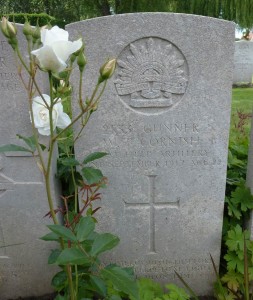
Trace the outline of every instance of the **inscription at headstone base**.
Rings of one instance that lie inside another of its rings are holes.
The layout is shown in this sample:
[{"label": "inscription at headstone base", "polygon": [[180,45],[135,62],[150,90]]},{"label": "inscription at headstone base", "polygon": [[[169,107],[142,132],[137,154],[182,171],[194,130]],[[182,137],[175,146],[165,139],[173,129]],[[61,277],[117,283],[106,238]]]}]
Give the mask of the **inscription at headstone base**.
[{"label": "inscription at headstone base", "polygon": [[[98,110],[91,119],[83,136],[76,145],[75,153],[80,158],[94,151],[108,151],[108,156],[94,162],[93,166],[100,168],[110,181],[108,187],[102,191],[101,209],[96,213],[99,229],[104,232],[111,232],[119,236],[121,241],[117,248],[103,257],[103,264],[117,263],[123,266],[133,266],[138,277],[146,276],[163,283],[175,282],[181,284],[174,274],[176,270],[199,295],[207,295],[212,293],[212,287],[215,277],[209,255],[211,253],[218,267],[219,262],[226,173],[231,91],[233,71],[234,23],[205,17],[178,14],[144,13],[99,18],[68,25],[67,29],[73,37],[82,34],[85,40],[88,63],[84,79],[85,90],[91,92],[96,83],[99,68],[108,57],[116,57],[118,62],[115,73],[109,82]],[[77,72],[71,80],[75,86],[78,81]],[[75,98],[74,112],[77,111],[78,102]],[[202,32],[210,32],[209,36],[203,36]]]},{"label": "inscription at headstone base", "polygon": [[234,64],[234,68],[233,83],[241,83],[243,82],[248,83],[252,83],[253,69],[253,42],[249,41],[236,41],[235,44]]},{"label": "inscription at headstone base", "polygon": [[[47,265],[48,256],[54,246],[38,239],[48,232],[46,225],[52,222],[48,219],[43,217],[49,212],[43,178],[33,157],[24,152],[8,152],[0,154],[0,203],[1,207],[0,212],[0,299],[3,300],[44,295],[52,291],[51,284],[51,279],[56,270]],[[1,130],[0,139],[0,145],[8,144],[12,143],[19,144],[16,133],[27,137],[32,135],[27,96],[20,79],[17,75],[16,59],[11,48],[1,33],[0,34],[0,100],[1,105],[0,116],[0,126]],[[19,35],[19,41],[22,50],[25,46],[25,38]],[[45,93],[45,85],[41,77],[38,82]],[[57,197],[57,184],[53,190],[54,197]],[[22,31],[22,26],[18,24],[18,29]]]}]

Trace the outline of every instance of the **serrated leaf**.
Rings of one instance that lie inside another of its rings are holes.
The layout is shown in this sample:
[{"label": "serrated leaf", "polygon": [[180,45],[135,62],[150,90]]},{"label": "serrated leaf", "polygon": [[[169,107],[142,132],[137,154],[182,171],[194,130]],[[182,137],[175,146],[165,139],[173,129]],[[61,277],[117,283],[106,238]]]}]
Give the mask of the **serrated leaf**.
[{"label": "serrated leaf", "polygon": [[61,250],[57,249],[56,249],[52,250],[52,251],[48,258],[48,264],[54,264],[56,261],[61,252]]},{"label": "serrated leaf", "polygon": [[228,288],[230,288],[232,291],[237,292],[240,286],[243,282],[243,275],[239,273],[232,270],[228,271],[221,279],[221,281],[227,284]]},{"label": "serrated leaf", "polygon": [[77,228],[77,237],[76,235],[77,240],[81,242],[84,241],[95,228],[95,223],[92,217],[88,216],[84,217],[82,217],[79,222]]},{"label": "serrated leaf", "polygon": [[92,184],[100,182],[103,177],[103,176],[102,172],[98,169],[96,169],[92,167],[84,167],[82,170],[83,177],[87,180],[88,184]]},{"label": "serrated leaf", "polygon": [[61,271],[56,274],[55,275],[52,279],[51,284],[54,288],[57,291],[61,291],[65,286],[67,282],[67,275],[65,271]]},{"label": "serrated leaf", "polygon": [[92,275],[90,275],[90,279],[91,283],[93,286],[96,292],[97,291],[101,296],[106,297],[107,291],[105,282],[100,278]]},{"label": "serrated leaf", "polygon": [[126,271],[121,268],[117,266],[112,266],[114,267],[108,267],[104,269],[101,270],[101,274],[105,280],[110,280],[114,287],[115,288],[125,293],[134,297],[134,299],[139,299],[138,290],[137,284],[133,277],[129,275]]},{"label": "serrated leaf", "polygon": [[243,260],[240,260],[238,256],[234,253],[232,252],[228,252],[224,257],[227,262],[227,269],[230,271],[237,271],[241,273],[242,275],[244,272],[244,264]]},{"label": "serrated leaf", "polygon": [[78,166],[79,164],[79,162],[73,157],[67,157],[59,159],[59,163],[63,164],[62,165],[71,167]]},{"label": "serrated leaf", "polygon": [[119,242],[120,241],[118,237],[113,235],[109,233],[102,233],[104,234],[100,234],[96,237],[92,246],[91,253],[90,251],[91,256],[96,256],[101,253],[109,250],[115,247]]},{"label": "serrated leaf", "polygon": [[227,236],[228,236],[226,241],[226,245],[227,245],[230,251],[235,251],[239,250],[243,251],[244,245],[244,238],[242,230],[242,228],[237,223],[237,226],[233,229],[228,231]]},{"label": "serrated leaf", "polygon": [[69,240],[76,242],[77,240],[75,236],[71,230],[62,225],[48,225],[47,227],[52,231],[57,234],[61,237],[66,239]]},{"label": "serrated leaf", "polygon": [[56,259],[56,264],[61,265],[68,265],[66,264],[75,265],[80,265],[89,266],[91,262],[90,261],[89,257],[86,256],[80,249],[72,248],[68,248],[63,250],[62,251],[60,255],[59,254],[57,261]]},{"label": "serrated leaf", "polygon": [[240,210],[238,209],[238,205],[234,203],[227,197],[226,198],[226,203],[228,203],[228,214],[229,216],[237,218],[239,220],[240,220],[242,215]]},{"label": "serrated leaf", "polygon": [[24,147],[13,144],[10,144],[6,145],[0,146],[0,152],[12,152],[19,151],[33,153],[31,150]]},{"label": "serrated leaf", "polygon": [[17,134],[16,136],[20,139],[24,141],[29,147],[32,151],[33,152],[35,152],[36,148],[36,140],[34,135],[30,137],[25,137],[21,135]]},{"label": "serrated leaf", "polygon": [[90,162],[101,158],[109,154],[105,152],[95,152],[93,153],[92,153],[85,157],[83,161],[83,164],[86,164]]},{"label": "serrated leaf", "polygon": [[244,186],[238,186],[235,191],[231,193],[231,200],[232,202],[240,205],[241,209],[241,211],[245,212],[253,208],[253,197],[251,194],[251,193],[250,189]]},{"label": "serrated leaf", "polygon": [[179,287],[174,284],[170,284],[166,285],[166,288],[169,289],[169,298],[167,299],[176,300],[186,300],[190,299],[190,296],[186,293],[184,289]]},{"label": "serrated leaf", "polygon": [[41,240],[48,241],[59,241],[59,235],[53,232],[51,232],[47,234],[40,238]]}]

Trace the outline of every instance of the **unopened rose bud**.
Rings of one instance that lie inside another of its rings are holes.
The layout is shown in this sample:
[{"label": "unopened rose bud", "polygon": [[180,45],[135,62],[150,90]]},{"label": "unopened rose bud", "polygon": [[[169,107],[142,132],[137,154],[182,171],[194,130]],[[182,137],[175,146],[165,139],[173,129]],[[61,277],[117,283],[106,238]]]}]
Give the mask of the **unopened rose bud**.
[{"label": "unopened rose bud", "polygon": [[36,26],[34,30],[33,31],[32,35],[33,39],[33,42],[36,43],[38,39],[39,41],[41,37],[41,30],[39,26]]},{"label": "unopened rose bud", "polygon": [[71,54],[70,58],[70,62],[73,64],[76,59],[76,56],[74,52],[73,54]]},{"label": "unopened rose bud", "polygon": [[23,33],[26,37],[26,38],[30,40],[33,33],[33,29],[32,26],[31,26],[29,21],[26,21],[24,24],[23,29]]},{"label": "unopened rose bud", "polygon": [[5,37],[9,38],[9,35],[7,29],[7,18],[5,17],[3,17],[1,23],[1,30]]},{"label": "unopened rose bud", "polygon": [[83,52],[80,52],[77,58],[77,63],[79,67],[80,72],[83,72],[85,66],[87,62],[86,58]]},{"label": "unopened rose bud", "polygon": [[15,38],[17,34],[17,29],[15,25],[7,20],[7,31],[10,39]]},{"label": "unopened rose bud", "polygon": [[115,70],[116,66],[116,59],[110,59],[112,60],[108,60],[100,69],[100,74],[99,81],[100,83],[104,81],[105,80],[109,79],[113,74]]},{"label": "unopened rose bud", "polygon": [[82,40],[82,44],[81,48],[77,50],[77,51],[73,53],[73,55],[78,56],[79,56],[80,53],[84,52],[85,47],[83,39],[80,40]]}]

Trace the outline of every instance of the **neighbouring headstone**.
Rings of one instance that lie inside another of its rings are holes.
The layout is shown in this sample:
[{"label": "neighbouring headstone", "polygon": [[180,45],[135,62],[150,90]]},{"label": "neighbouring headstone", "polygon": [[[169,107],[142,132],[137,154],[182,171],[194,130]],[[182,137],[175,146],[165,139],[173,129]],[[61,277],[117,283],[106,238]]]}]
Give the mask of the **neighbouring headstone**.
[{"label": "neighbouring headstone", "polygon": [[[43,178],[34,158],[23,152],[8,152],[0,154],[0,300],[12,299],[16,299],[20,297],[33,297],[47,294],[52,291],[51,284],[51,278],[56,270],[47,264],[48,257],[54,245],[38,239],[48,232],[46,225],[52,222],[49,219],[44,217],[49,211]],[[27,136],[32,135],[27,96],[26,92],[17,73],[16,60],[13,51],[2,34],[0,32],[0,102],[1,106],[0,115],[0,145],[13,143],[15,144],[19,143],[16,134]],[[25,37],[19,36],[22,50],[25,46]],[[44,93],[46,88],[41,78],[38,82]],[[22,32],[22,25],[17,27]],[[57,197],[57,192],[53,194]]]},{"label": "neighbouring headstone", "polygon": [[234,64],[234,68],[233,83],[252,83],[253,69],[253,42],[243,40],[245,41],[239,41],[235,42]]},{"label": "neighbouring headstone", "polygon": [[[137,275],[149,277],[163,283],[175,282],[180,284],[175,274],[176,270],[199,295],[211,294],[215,275],[210,258],[211,253],[217,267],[219,266],[226,174],[231,92],[233,72],[234,24],[223,20],[191,15],[159,13],[145,13],[105,17],[69,24],[67,29],[73,37],[82,35],[85,41],[88,62],[84,80],[84,90],[89,94],[96,83],[100,67],[108,57],[117,58],[118,62],[115,74],[108,83],[97,112],[93,114],[84,134],[76,145],[75,153],[80,158],[94,151],[107,151],[110,155],[94,162],[95,166],[101,169],[108,178],[110,184],[102,193],[101,209],[96,213],[100,230],[114,233],[120,237],[120,245],[113,251],[105,255],[103,259],[104,263],[116,263],[122,266],[133,266]],[[71,81],[78,87],[77,72]],[[78,102],[75,98],[74,111],[77,111]]]}]

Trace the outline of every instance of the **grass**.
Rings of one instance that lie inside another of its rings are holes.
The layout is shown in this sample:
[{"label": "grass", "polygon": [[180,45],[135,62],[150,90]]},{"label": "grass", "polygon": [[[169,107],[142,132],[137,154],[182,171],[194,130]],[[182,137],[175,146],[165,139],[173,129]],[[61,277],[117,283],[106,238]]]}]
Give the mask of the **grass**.
[{"label": "grass", "polygon": [[235,128],[235,124],[238,124],[239,121],[245,122],[245,131],[247,135],[249,135],[251,122],[250,115],[252,114],[253,106],[253,88],[234,88],[232,92],[232,101],[231,122],[231,132]]},{"label": "grass", "polygon": [[250,113],[252,112],[253,104],[253,88],[234,88],[232,92],[232,113],[235,113],[237,109],[238,110],[242,110],[243,112]]}]

